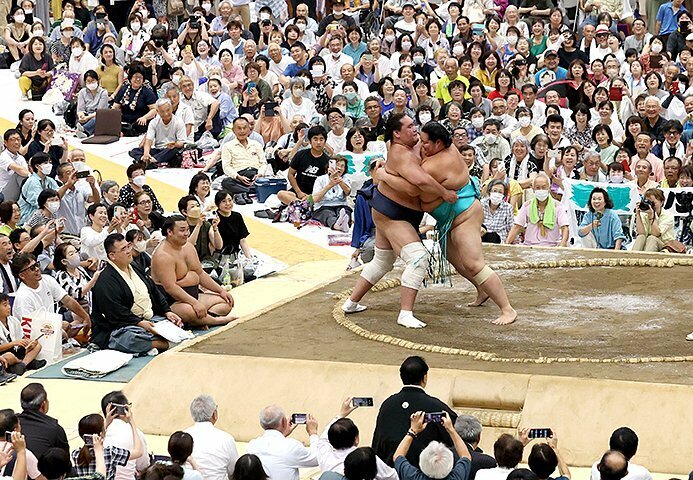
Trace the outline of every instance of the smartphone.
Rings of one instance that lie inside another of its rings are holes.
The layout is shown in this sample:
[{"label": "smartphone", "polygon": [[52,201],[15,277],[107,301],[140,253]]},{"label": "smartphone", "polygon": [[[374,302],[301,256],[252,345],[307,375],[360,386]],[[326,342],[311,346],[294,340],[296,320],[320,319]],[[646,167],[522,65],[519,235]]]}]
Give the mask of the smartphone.
[{"label": "smartphone", "polygon": [[680,90],[680,82],[678,81],[672,81],[671,88],[671,93],[674,94],[678,94]]},{"label": "smartphone", "polygon": [[116,408],[116,415],[122,416],[126,414],[126,410],[128,409],[128,406],[126,405],[112,403],[111,405]]},{"label": "smartphone", "polygon": [[552,430],[549,428],[534,428],[530,429],[528,434],[528,438],[532,439],[539,438],[550,438],[554,435],[553,434]]},{"label": "smartphone", "polygon": [[265,105],[265,116],[269,117],[277,115],[276,114],[274,109],[278,106],[277,102],[266,102]]},{"label": "smartphone", "polygon": [[328,168],[333,170],[336,169],[336,160],[332,159],[331,158],[328,162]]},{"label": "smartphone", "polygon": [[93,439],[94,435],[92,434],[85,434],[83,437],[83,439],[85,443],[85,445],[92,446],[93,444]]},{"label": "smartphone", "polygon": [[5,442],[12,442],[12,432],[10,431],[6,431],[5,434]]},{"label": "smartphone", "polygon": [[76,176],[78,179],[82,179],[87,178],[90,174],[90,173],[87,169],[86,171],[76,172]]},{"label": "smartphone", "polygon": [[373,405],[373,398],[371,397],[354,397],[352,400],[352,405],[355,407],[372,407]]},{"label": "smartphone", "polygon": [[609,92],[609,99],[612,101],[621,101],[623,96],[622,88],[618,87],[610,87]]},{"label": "smartphone", "polygon": [[296,425],[301,424],[306,424],[307,422],[307,414],[303,414],[295,413],[291,415],[291,422]]},{"label": "smartphone", "polygon": [[257,88],[255,87],[257,86],[256,82],[249,82],[247,85],[247,92],[250,93],[251,89]]},{"label": "smartphone", "polygon": [[108,263],[104,260],[101,260],[99,263],[98,269],[101,270],[105,268],[107,264]]},{"label": "smartphone", "polygon": [[662,56],[660,55],[650,55],[650,58],[649,65],[651,69],[661,68],[660,61],[661,63]]},{"label": "smartphone", "polygon": [[425,413],[424,416],[424,423],[443,423],[443,417],[447,416],[446,415],[446,412],[435,412],[433,413]]}]

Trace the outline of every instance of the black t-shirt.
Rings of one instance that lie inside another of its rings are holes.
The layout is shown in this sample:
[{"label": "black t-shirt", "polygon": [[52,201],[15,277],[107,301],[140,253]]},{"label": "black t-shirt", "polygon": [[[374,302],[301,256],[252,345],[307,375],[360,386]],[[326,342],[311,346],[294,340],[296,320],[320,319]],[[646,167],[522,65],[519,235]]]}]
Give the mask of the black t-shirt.
[{"label": "black t-shirt", "polygon": [[240,241],[250,235],[241,214],[237,212],[233,212],[227,217],[219,214],[220,221],[218,227],[223,243],[222,254],[228,254],[240,252]]},{"label": "black t-shirt", "polygon": [[296,171],[296,181],[302,193],[311,194],[313,190],[313,186],[317,177],[326,174],[329,160],[329,156],[323,152],[321,156],[316,158],[312,155],[310,147],[297,152],[289,166]]}]

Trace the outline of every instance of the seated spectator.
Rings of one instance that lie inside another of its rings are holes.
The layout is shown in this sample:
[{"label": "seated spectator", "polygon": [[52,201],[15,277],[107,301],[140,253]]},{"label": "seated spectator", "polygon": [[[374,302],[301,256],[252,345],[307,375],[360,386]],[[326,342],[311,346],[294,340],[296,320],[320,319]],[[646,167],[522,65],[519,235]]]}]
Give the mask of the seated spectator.
[{"label": "seated spectator", "polygon": [[69,64],[71,53],[71,40],[75,34],[75,24],[73,19],[64,18],[58,27],[54,29],[49,38],[50,43],[49,52],[55,64]]},{"label": "seated spectator", "polygon": [[128,179],[128,183],[121,188],[119,193],[118,202],[127,208],[131,208],[135,206],[135,194],[142,191],[146,192],[152,200],[154,210],[163,214],[163,209],[150,186],[146,185],[146,179],[145,174],[146,166],[141,162],[135,162],[128,166],[126,172]]},{"label": "seated spectator", "polygon": [[0,189],[6,201],[17,201],[20,195],[22,183],[30,174],[26,160],[19,152],[22,147],[22,137],[20,131],[15,129],[7,129],[3,135],[5,148],[0,155]]},{"label": "seated spectator", "polygon": [[[41,368],[46,365],[46,361],[36,359],[41,350],[40,344],[35,340],[31,340],[25,336],[19,319],[11,315],[10,297],[5,293],[0,293],[0,356],[4,361],[6,371],[17,375],[23,375],[26,370],[35,370]],[[0,424],[2,419],[0,415]]]},{"label": "seated spectator", "polygon": [[[20,224],[26,224],[36,211],[41,208],[38,204],[38,199],[41,193],[46,190],[57,191],[59,187],[56,181],[50,177],[53,167],[50,157],[45,153],[40,152],[32,156],[30,162],[29,161],[31,174],[24,183],[18,203],[21,211]],[[57,210],[51,213],[57,213]]]},{"label": "seated spectator", "polygon": [[529,469],[523,468],[516,468],[510,472],[505,480],[539,480],[536,474]]},{"label": "seated spectator", "polygon": [[218,407],[213,398],[208,395],[200,395],[193,400],[190,406],[190,411],[195,424],[184,431],[192,437],[192,456],[195,460],[196,468],[205,480],[227,480],[231,478],[239,457],[233,436],[215,426],[219,418]]},{"label": "seated spectator", "polygon": [[[84,444],[81,448],[75,449],[71,452],[71,458],[77,475],[84,476],[93,474],[96,470],[96,445],[97,441],[102,444],[107,427],[102,416],[98,414],[91,414],[81,418],[78,425],[78,436],[84,440]],[[133,450],[131,451],[119,447],[111,446],[102,447],[106,471],[106,480],[115,480],[117,467],[125,467],[130,459],[135,460],[141,457],[144,453],[136,425],[129,408],[125,409],[125,414],[120,416],[114,415],[115,407],[111,405],[111,410],[107,415],[110,424],[115,416],[130,425],[132,433]]]},{"label": "seated spectator", "polygon": [[28,42],[26,53],[22,56],[19,68],[21,75],[19,78],[19,87],[25,99],[32,100],[41,100],[48,89],[50,84],[53,72],[54,66],[53,60],[47,51],[46,44],[42,37],[32,37]]},{"label": "seated spectator", "polygon": [[507,192],[507,185],[501,180],[492,180],[488,187],[489,195],[481,200],[484,216],[482,231],[482,241],[492,243],[504,243],[507,238],[514,223],[513,208],[506,200]]},{"label": "seated spectator", "polygon": [[[53,262],[53,266],[55,273],[55,277],[59,284],[67,293],[67,294],[78,302],[86,312],[90,312],[90,293],[100,274],[98,270],[91,277],[81,265],[82,261],[79,251],[70,243],[65,242],[56,247]],[[99,265],[88,262],[95,268]]]},{"label": "seated spectator", "polygon": [[375,244],[375,226],[373,222],[371,210],[368,201],[372,195],[376,184],[375,173],[381,165],[382,159],[376,158],[370,161],[369,168],[369,178],[357,192],[354,205],[352,238],[351,245],[355,250],[352,256],[352,262],[360,258],[364,264],[373,260]]},{"label": "seated spectator", "polygon": [[133,264],[138,266],[143,272],[148,273],[151,266],[151,257],[147,251],[147,242],[142,231],[136,229],[132,229],[127,231],[125,235],[126,241],[132,245],[132,250]]},{"label": "seated spectator", "polygon": [[86,88],[79,91],[77,99],[77,111],[78,125],[87,136],[93,136],[96,122],[96,111],[99,109],[107,109],[109,101],[109,94],[106,89],[99,85],[99,77],[95,70],[87,70],[84,74],[83,81]]},{"label": "seated spectator", "polygon": [[[21,432],[21,426],[18,415],[11,409],[2,409],[0,412],[0,430],[6,432],[2,439],[0,439],[0,447],[5,455],[0,461],[3,470],[3,477],[7,480],[15,480],[38,479],[41,475],[37,466],[37,459],[33,453],[26,448],[26,441]],[[14,459],[15,461],[11,474],[5,463]],[[10,448],[15,452],[12,455],[7,453]],[[7,435],[11,436],[7,440]]]},{"label": "seated spectator", "polygon": [[48,312],[56,313],[56,305],[61,303],[72,315],[63,316],[68,320],[63,321],[63,329],[68,335],[73,336],[81,330],[88,331],[91,326],[91,319],[78,302],[67,294],[67,293],[52,276],[42,274],[40,266],[33,255],[25,253],[17,253],[12,260],[12,272],[22,282],[16,292],[12,310],[14,316],[18,318],[30,316],[39,310],[44,309]]},{"label": "seated spectator", "polygon": [[[653,188],[646,191],[644,196],[644,200],[636,205],[635,218],[636,231],[637,235],[632,248],[633,251],[644,251],[657,252],[661,251],[666,243],[675,240],[674,217],[672,213],[663,209],[665,201],[665,197],[661,189]],[[648,209],[644,209],[645,205]]]},{"label": "seated spectator", "polygon": [[102,261],[107,260],[107,256],[104,246],[104,241],[109,234],[114,233],[121,225],[121,218],[115,217],[109,222],[106,206],[94,202],[87,210],[87,215],[91,225],[83,227],[80,233],[81,252]]},{"label": "seated spectator", "polygon": [[139,478],[143,480],[183,480],[185,473],[184,469],[179,465],[168,462],[154,462],[144,470],[140,474]]},{"label": "seated spectator", "polygon": [[[387,464],[392,466],[394,462],[393,456],[403,438],[406,434],[410,419],[413,414],[420,411],[437,412],[445,411],[452,422],[457,419],[457,415],[442,401],[427,394],[425,390],[428,378],[428,366],[423,358],[416,356],[410,356],[400,365],[400,377],[404,386],[400,392],[391,396],[384,401],[379,411],[373,436],[372,446],[380,458]],[[422,432],[418,432],[413,440],[413,445],[409,445],[406,454],[408,462],[415,467],[419,465],[419,453],[434,440],[444,443],[449,446],[453,444],[450,434],[440,423],[429,423]]]},{"label": "seated spectator", "polygon": [[118,202],[120,190],[118,183],[113,180],[105,180],[100,184],[101,198],[101,203],[108,208],[113,204]]},{"label": "seated spectator", "polygon": [[60,145],[54,145],[54,136],[56,127],[52,120],[48,119],[42,119],[37,123],[36,132],[33,141],[28,145],[27,149],[26,158],[30,159],[39,152],[46,153],[50,156],[53,166],[53,168],[49,176],[54,178],[56,174],[56,170],[58,165],[67,161],[68,149],[68,145],[67,140],[63,137]]},{"label": "seated spectator", "polygon": [[425,411],[418,411],[411,416],[410,427],[397,448],[393,457],[394,465],[400,480],[429,479],[452,479],[468,478],[471,465],[471,457],[466,445],[455,430],[452,421],[448,415],[443,416],[442,423],[443,427],[452,440],[459,459],[455,462],[452,451],[442,442],[432,441],[420,452],[418,469],[408,461],[406,456],[416,437],[428,427],[424,422]]},{"label": "seated spectator", "polygon": [[534,445],[528,458],[528,464],[532,472],[536,474],[539,480],[548,480],[558,466],[560,476],[555,478],[555,480],[570,480],[571,476],[569,468],[561,456],[558,447],[558,439],[554,430],[552,435],[547,441],[547,443],[540,443]]},{"label": "seated spectator", "polygon": [[475,417],[471,415],[459,415],[454,425],[455,429],[467,446],[471,457],[471,465],[469,473],[469,480],[474,480],[477,471],[484,469],[496,468],[497,464],[493,457],[484,453],[479,446],[482,430],[481,422]]},{"label": "seated spectator", "polygon": [[[188,240],[190,233],[186,218],[180,215],[174,215],[167,218],[161,228],[164,239],[152,256],[152,277],[174,312],[187,324],[194,326],[224,325],[238,318],[230,313],[234,303],[232,296],[209,276],[202,268],[194,247]],[[204,288],[208,293],[200,293],[200,287]]]},{"label": "seated spectator", "polygon": [[299,132],[299,137],[289,156],[291,161],[288,173],[288,179],[291,189],[287,191],[282,191],[277,194],[278,198],[286,205],[297,199],[306,200],[312,191],[315,181],[318,177],[327,173],[329,157],[324,150],[327,133],[323,127],[313,126],[302,136]]},{"label": "seated spectator", "polygon": [[[137,472],[144,472],[150,464],[146,439],[141,430],[135,428],[124,419],[124,415],[114,415],[113,408],[114,404],[125,406],[126,411],[131,410],[132,406],[128,399],[122,391],[113,391],[103,396],[101,402],[101,411],[103,416],[111,421],[105,425],[105,434],[103,438],[103,443],[104,447],[116,447],[132,452],[126,465],[117,465],[115,479],[127,479],[134,478]],[[136,431],[143,454],[136,459],[134,453],[136,449],[133,430]],[[144,474],[142,478],[148,478]]]},{"label": "seated spectator", "polygon": [[221,80],[218,78],[210,78],[207,83],[208,93],[211,95],[213,99],[219,102],[219,120],[220,118],[222,133],[226,128],[227,126],[231,125],[234,119],[238,117],[238,111],[230,95],[223,91]]},{"label": "seated spectator", "polygon": [[[210,177],[203,173],[197,173],[191,178],[189,188],[189,194],[195,197],[203,211],[213,206],[214,197],[211,194],[211,183],[209,178]],[[0,208],[0,220],[2,220],[2,208]],[[1,226],[0,231],[1,233]]]},{"label": "seated spectator", "polygon": [[[215,212],[207,212],[204,217],[198,201],[194,195],[188,195],[181,198],[178,203],[178,209],[181,214],[185,216],[190,233],[188,242],[194,245],[199,259],[201,263],[212,261],[212,254],[216,251],[221,251],[223,247],[223,240],[219,231],[219,218]],[[211,215],[211,219],[207,218]]]},{"label": "seated spectator", "polygon": [[564,247],[568,245],[569,235],[569,220],[566,208],[551,197],[549,193],[550,181],[547,175],[541,172],[534,178],[532,187],[536,197],[523,205],[515,218],[515,222],[505,242],[509,244],[515,243],[521,230],[524,229],[524,239],[522,243],[526,245],[559,246]]},{"label": "seated spectator", "polygon": [[179,87],[183,95],[180,99],[181,103],[188,105],[192,109],[195,123],[193,128],[195,141],[199,140],[204,132],[209,131],[215,139],[221,131],[221,125],[220,121],[215,127],[214,122],[215,116],[218,121],[219,102],[207,93],[195,89],[192,79],[184,75],[179,82]]},{"label": "seated spectator", "polygon": [[223,171],[227,178],[222,181],[222,188],[235,195],[234,201],[240,205],[252,203],[248,195],[255,190],[254,183],[257,178],[264,176],[267,166],[265,155],[261,144],[254,140],[248,138],[251,130],[247,118],[239,117],[233,121],[233,131],[235,138],[222,146],[222,165]]},{"label": "seated spectator", "polygon": [[79,162],[69,162],[59,165],[57,171],[57,178],[63,185],[57,190],[60,198],[60,205],[57,214],[61,219],[64,219],[64,232],[73,236],[79,236],[82,229],[86,223],[86,209],[88,204],[94,204],[100,202],[100,194],[97,186],[95,177],[90,174],[85,178],[83,183],[79,180],[75,166]]},{"label": "seated spectator", "polygon": [[251,454],[245,454],[240,457],[236,463],[232,477],[233,480],[268,480],[268,476],[258,456]]},{"label": "seated spectator", "polygon": [[80,86],[84,86],[85,79],[84,77],[87,72],[96,70],[98,67],[98,61],[92,52],[87,49],[85,43],[81,38],[73,37],[70,41],[71,53],[68,65],[69,71],[78,75],[80,82]]},{"label": "seated spectator", "polygon": [[[617,450],[610,450],[605,453],[600,460],[592,469],[592,480],[620,480],[626,478],[631,479],[644,478],[632,473],[629,469],[631,465],[623,453]],[[646,478],[651,478],[648,471]],[[596,478],[595,476],[596,469]]]},{"label": "seated spectator", "polygon": [[171,461],[174,465],[178,465],[182,467],[184,471],[184,480],[203,480],[203,477],[196,467],[197,463],[192,457],[194,441],[189,433],[178,431],[173,433],[169,439],[168,446],[168,451]]},{"label": "seated spectator", "polygon": [[[65,432],[56,419],[48,416],[49,404],[47,394],[42,384],[38,383],[30,383],[21,390],[20,400],[23,411],[18,415],[22,431],[27,440],[26,447],[39,459],[48,451],[54,447],[67,453],[69,449],[68,441]],[[39,461],[39,470],[42,467]],[[59,477],[46,477],[50,479]]]},{"label": "seated spectator", "polygon": [[579,236],[583,238],[583,246],[607,249],[621,250],[622,244],[625,239],[620,218],[613,210],[613,203],[606,190],[598,187],[593,189],[589,196],[588,205],[589,210],[583,217],[578,232]]},{"label": "seated spectator", "polygon": [[247,446],[246,453],[255,455],[259,458],[270,479],[299,480],[299,468],[312,467],[318,466],[317,456],[318,434],[318,422],[312,415],[308,414],[305,428],[310,438],[310,446],[306,447],[298,441],[287,437],[296,429],[286,416],[281,408],[277,406],[267,406],[260,412],[260,426],[265,430],[261,436],[250,441]]},{"label": "seated spectator", "polygon": [[327,174],[317,177],[313,187],[312,196],[314,203],[313,218],[325,226],[337,231],[348,232],[350,227],[352,210],[349,206],[347,200],[351,192],[351,178],[347,173],[347,159],[342,156],[335,156],[331,161],[332,165]]},{"label": "seated spectator", "polygon": [[106,237],[103,245],[109,260],[93,288],[92,307],[93,324],[91,342],[103,349],[108,348],[126,352],[140,354],[149,352],[153,349],[161,351],[168,349],[168,342],[156,334],[153,322],[166,319],[178,325],[182,325],[178,316],[170,310],[165,298],[148,275],[132,265],[131,244],[126,241],[123,235],[115,233]]},{"label": "seated spectator", "polygon": [[145,137],[143,147],[137,147],[128,153],[135,161],[144,163],[147,169],[155,168],[160,164],[166,164],[173,163],[174,159],[179,155],[187,140],[186,130],[183,120],[173,115],[171,101],[167,98],[162,98],[156,101],[156,110],[158,115],[149,123]]},{"label": "seated spectator", "polygon": [[225,255],[236,254],[242,251],[246,258],[253,258],[246,239],[250,234],[241,214],[232,210],[234,205],[232,194],[224,190],[215,193],[215,204],[217,208],[217,214],[219,218],[219,224],[218,228],[223,242],[221,253]]},{"label": "seated spectator", "polygon": [[5,201],[0,203],[0,225],[0,234],[7,236],[16,228],[19,226],[21,215],[21,211],[17,202],[13,201]]},{"label": "seated spectator", "polygon": [[[352,398],[347,398],[342,404],[339,413],[327,427],[319,439],[317,447],[317,458],[320,469],[324,472],[333,472],[345,474],[346,466],[346,459],[352,452],[356,451],[359,443],[359,430],[352,420],[346,417],[358,407],[352,406]],[[378,480],[397,480],[397,475],[394,469],[387,465],[370,449],[376,464],[376,471],[373,477]]]},{"label": "seated spectator", "polygon": [[[48,478],[62,480],[72,472],[72,466],[69,453],[59,448],[49,448],[38,460],[38,469],[44,478]],[[72,477],[84,480],[105,480],[106,471],[102,439],[99,437],[94,440],[95,468],[95,472],[89,475],[78,477]]]},{"label": "seated spectator", "polygon": [[48,188],[39,192],[37,199],[37,205],[38,207],[26,221],[24,225],[28,227],[41,226],[46,224],[51,220],[57,220],[57,213],[60,207],[60,199],[57,191],[49,188]]},{"label": "seated spectator", "polygon": [[661,189],[670,188],[680,188],[679,179],[680,173],[683,167],[681,159],[676,157],[667,157],[664,162],[664,174],[665,178],[661,182]]},{"label": "seated spectator", "polygon": [[128,72],[128,78],[116,93],[113,99],[113,108],[118,109],[122,111],[122,121],[124,125],[128,125],[131,127],[124,130],[124,134],[135,136],[146,132],[148,122],[154,115],[149,113],[154,110],[157,97],[149,82],[145,82],[144,71],[141,67],[135,65],[130,68]]},{"label": "seated spectator", "polygon": [[506,479],[508,475],[519,463],[522,459],[524,445],[521,441],[508,434],[502,434],[494,444],[494,457],[498,463],[498,467],[481,470],[476,473],[476,480],[501,480]]}]

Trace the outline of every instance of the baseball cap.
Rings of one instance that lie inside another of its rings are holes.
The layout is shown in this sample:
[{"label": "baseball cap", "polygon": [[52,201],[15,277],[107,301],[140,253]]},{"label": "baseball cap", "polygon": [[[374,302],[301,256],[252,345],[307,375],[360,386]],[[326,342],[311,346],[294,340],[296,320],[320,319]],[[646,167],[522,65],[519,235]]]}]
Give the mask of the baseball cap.
[{"label": "baseball cap", "polygon": [[599,25],[598,25],[595,31],[595,35],[606,34],[610,33],[609,32],[609,28],[605,25],[601,24]]},{"label": "baseball cap", "polygon": [[74,29],[74,20],[70,18],[66,18],[62,20],[60,26],[61,30],[65,29],[70,28]]},{"label": "baseball cap", "polygon": [[555,50],[546,50],[544,54],[544,58],[546,58],[550,56],[558,56],[557,51]]},{"label": "baseball cap", "polygon": [[685,40],[688,41],[693,41],[693,33],[692,33],[688,34],[688,35]]}]

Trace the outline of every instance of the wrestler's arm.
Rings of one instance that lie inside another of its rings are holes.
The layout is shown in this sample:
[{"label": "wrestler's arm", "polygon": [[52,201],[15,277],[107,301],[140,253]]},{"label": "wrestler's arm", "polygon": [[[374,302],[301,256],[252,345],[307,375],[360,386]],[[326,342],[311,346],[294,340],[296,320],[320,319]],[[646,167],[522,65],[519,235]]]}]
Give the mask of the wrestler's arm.
[{"label": "wrestler's arm", "polygon": [[155,254],[152,259],[151,269],[156,272],[156,282],[161,285],[168,294],[176,300],[188,304],[193,304],[198,301],[190,295],[181,287],[177,284],[175,270],[175,262],[167,255]]},{"label": "wrestler's arm", "polygon": [[401,191],[412,197],[416,197],[420,194],[420,190],[414,185],[413,185],[403,178],[389,173],[383,168],[379,168],[375,173],[378,182],[385,183],[394,190]]},{"label": "wrestler's arm", "polygon": [[457,202],[457,193],[451,190],[447,190],[422,168],[417,162],[405,160],[397,163],[395,170],[406,180],[413,185],[417,186],[422,192],[437,196],[450,203]]}]

